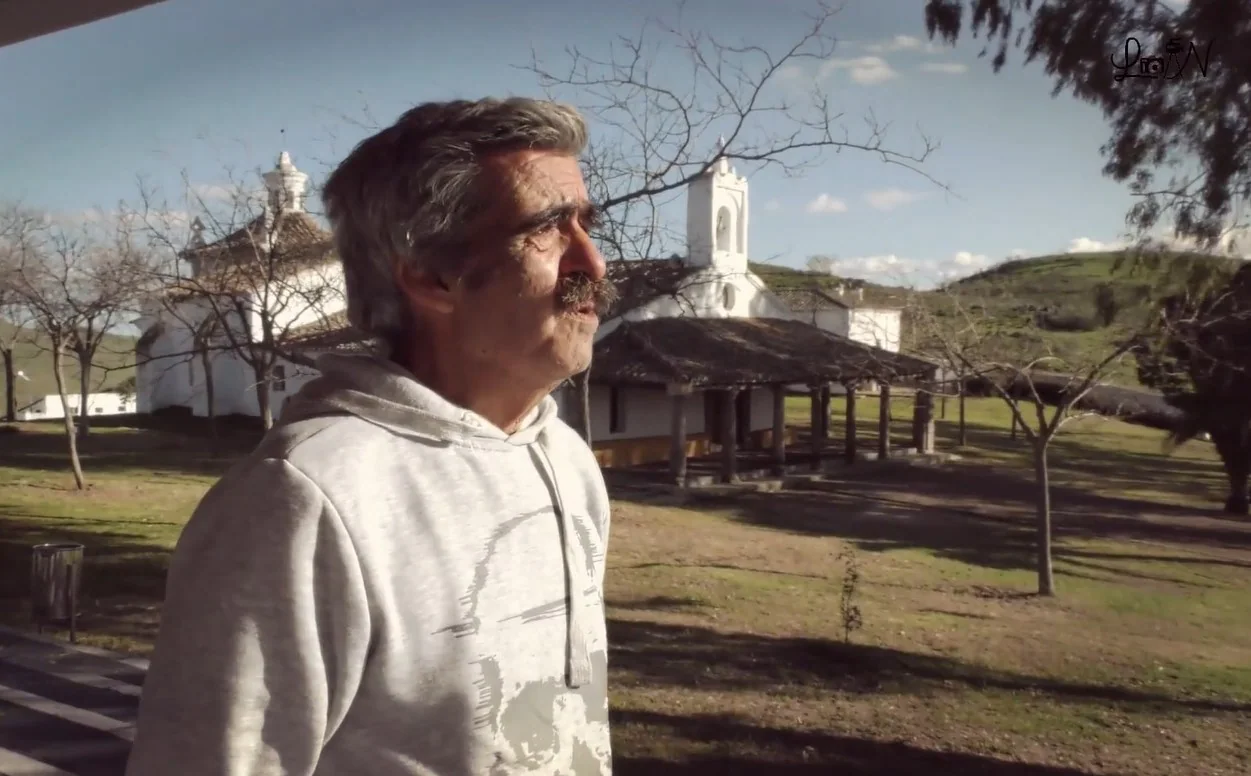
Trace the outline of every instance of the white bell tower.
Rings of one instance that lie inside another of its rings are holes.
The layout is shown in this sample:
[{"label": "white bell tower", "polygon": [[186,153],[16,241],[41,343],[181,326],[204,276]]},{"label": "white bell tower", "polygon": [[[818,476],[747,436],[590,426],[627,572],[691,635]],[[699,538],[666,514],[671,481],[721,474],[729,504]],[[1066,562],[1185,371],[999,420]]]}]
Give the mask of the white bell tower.
[{"label": "white bell tower", "polygon": [[688,185],[687,228],[688,264],[697,267],[712,267],[725,272],[746,272],[748,265],[748,184],[746,178],[738,175],[724,155],[725,141],[720,139],[717,159],[707,172]]}]

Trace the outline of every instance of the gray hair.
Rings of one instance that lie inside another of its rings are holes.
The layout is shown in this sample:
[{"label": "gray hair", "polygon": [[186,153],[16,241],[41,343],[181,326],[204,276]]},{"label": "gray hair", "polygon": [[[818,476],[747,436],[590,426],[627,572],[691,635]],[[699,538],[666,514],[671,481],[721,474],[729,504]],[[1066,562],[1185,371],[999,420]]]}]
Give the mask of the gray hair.
[{"label": "gray hair", "polygon": [[524,149],[548,150],[580,155],[588,142],[586,122],[575,108],[560,103],[525,98],[489,99],[421,104],[407,111],[391,126],[362,141],[327,179],[322,195],[345,277],[348,321],[359,330],[389,342],[404,335],[411,321],[395,275],[397,261],[419,269],[461,276],[467,268],[463,264],[471,224],[488,206],[490,193],[477,185],[485,155]]}]

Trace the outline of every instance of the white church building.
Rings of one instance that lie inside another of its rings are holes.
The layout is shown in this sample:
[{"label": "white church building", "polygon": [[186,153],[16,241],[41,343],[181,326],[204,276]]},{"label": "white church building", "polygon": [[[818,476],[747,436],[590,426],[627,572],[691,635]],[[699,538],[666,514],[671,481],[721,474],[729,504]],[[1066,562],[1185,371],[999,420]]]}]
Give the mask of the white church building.
[{"label": "white church building", "polygon": [[[673,456],[673,396],[683,396],[683,447],[693,456],[724,446],[718,430],[732,411],[736,448],[764,448],[773,445],[777,397],[788,387],[824,386],[825,395],[845,383],[864,385],[886,374],[903,374],[899,366],[906,361],[913,375],[923,370],[914,359],[899,355],[901,310],[865,307],[857,297],[811,289],[774,293],[749,266],[749,183],[722,156],[688,187],[686,257],[611,262],[608,271],[619,287],[620,299],[600,324],[591,374],[590,425],[596,457],[606,466],[656,462]],[[261,341],[260,297],[300,297],[299,289],[328,285],[330,292],[315,305],[286,304],[268,314],[288,353],[297,348],[307,361],[321,352],[366,347],[362,337],[346,326],[341,272],[328,234],[303,208],[307,178],[284,151],[276,168],[263,176],[269,194],[263,215],[213,244],[197,238],[187,252],[193,293],[174,288],[137,323],[144,333],[138,343],[138,412],[151,412],[177,406],[197,416],[208,415],[208,396],[201,342],[215,342],[208,355],[215,414],[259,415],[258,377],[220,333],[199,331],[213,316],[197,279],[233,266],[245,280],[247,266],[260,262],[270,273],[264,296],[244,284],[230,290],[240,314],[231,317],[234,341]],[[312,367],[280,360],[267,377],[269,403],[276,418],[285,400],[316,374]],[[580,405],[569,387],[556,393],[564,418],[573,420]],[[274,293],[274,262],[284,265],[280,285],[288,294]]]},{"label": "white church building", "polygon": [[[267,335],[279,341],[284,352],[301,353],[307,362],[323,351],[355,346],[360,340],[345,329],[345,302],[343,276],[328,233],[304,207],[308,178],[284,151],[273,170],[262,175],[267,195],[261,215],[213,242],[203,240],[201,221],[192,224],[193,240],[182,256],[189,268],[185,280],[168,287],[162,297],[148,301],[144,315],[133,322],[142,333],[136,344],[137,411],[144,414],[177,407],[199,417],[209,415],[209,397],[212,393],[213,415],[261,415],[258,371],[240,354],[253,344],[263,344]],[[278,358],[263,375],[270,411],[277,418],[286,399],[318,373],[307,365]]]},{"label": "white church building", "polygon": [[[901,310],[864,307],[860,298],[814,288],[775,292],[749,267],[749,183],[721,156],[704,174],[689,185],[687,197],[687,254],[684,258],[617,262],[609,270],[621,293],[621,301],[606,315],[598,333],[589,394],[591,436],[597,457],[604,466],[633,465],[671,459],[676,453],[673,433],[680,425],[685,456],[705,455],[724,446],[723,428],[732,413],[736,449],[769,449],[775,447],[776,407],[785,391],[816,386],[841,393],[844,383],[863,386],[884,375],[899,374],[904,361],[910,374],[920,374],[929,367],[899,354]],[[566,417],[572,417],[572,395],[563,396]],[[682,418],[675,418],[674,397],[682,397]]]}]

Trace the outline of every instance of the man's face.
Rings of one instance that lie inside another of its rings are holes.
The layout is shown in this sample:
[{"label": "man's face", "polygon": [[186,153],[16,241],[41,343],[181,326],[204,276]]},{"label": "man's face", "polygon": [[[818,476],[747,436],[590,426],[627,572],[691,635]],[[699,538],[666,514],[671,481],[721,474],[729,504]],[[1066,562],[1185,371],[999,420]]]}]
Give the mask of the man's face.
[{"label": "man's face", "polygon": [[605,264],[588,233],[594,214],[576,157],[560,153],[528,150],[498,155],[486,161],[481,182],[495,199],[484,218],[467,263],[467,274],[457,286],[452,325],[462,345],[470,350],[469,356],[522,380],[555,383],[581,371],[589,365],[599,314],[612,295],[612,287],[605,279]]}]

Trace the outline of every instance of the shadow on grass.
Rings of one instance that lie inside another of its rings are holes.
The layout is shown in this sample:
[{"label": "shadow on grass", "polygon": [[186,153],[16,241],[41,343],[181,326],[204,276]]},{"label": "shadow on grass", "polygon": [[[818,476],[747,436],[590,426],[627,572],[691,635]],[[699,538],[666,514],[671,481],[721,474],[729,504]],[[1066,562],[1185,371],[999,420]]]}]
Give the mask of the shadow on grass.
[{"label": "shadow on grass", "polygon": [[140,533],[128,532],[102,533],[72,529],[63,520],[44,526],[16,514],[0,515],[0,608],[9,622],[25,625],[29,623],[30,569],[32,546],[46,541],[75,542],[85,546],[80,604],[82,613],[78,623],[81,630],[121,639],[149,642],[155,638],[157,623],[151,613],[163,598],[170,554],[168,547]]},{"label": "shadow on grass", "polygon": [[[1093,446],[1062,431],[1051,443],[1048,459],[1054,476],[1078,478],[1091,483],[1093,492],[1053,486],[1054,493],[1101,498],[1110,505],[1116,504],[1121,508],[1168,508],[1157,502],[1112,496],[1117,491],[1158,491],[1191,498],[1198,496],[1211,503],[1211,511],[1218,512],[1228,493],[1222,468],[1218,461],[1207,462],[1167,455],[1163,452],[1164,434],[1159,437],[1160,453]],[[1030,444],[1023,434],[1014,440],[1004,428],[970,423],[967,427],[968,448],[990,456],[1019,456],[1027,458],[1031,455]],[[955,425],[939,425],[939,450],[958,450]],[[1026,478],[1031,478],[1031,472],[1023,465],[1020,473]],[[1193,512],[1206,510],[1189,509]]]},{"label": "shadow on grass", "polygon": [[[935,508],[876,496],[875,482],[817,482],[775,492],[688,493],[689,507],[717,509],[735,521],[796,534],[840,538],[867,552],[920,549],[940,557],[975,566],[1000,570],[1031,570],[1035,563],[1035,532],[1031,517],[992,517],[951,508]],[[1203,519],[1166,521],[1084,512],[1074,514],[1056,510],[1053,555],[1058,576],[1086,576],[1085,571],[1196,588],[1225,586],[1192,578],[1179,578],[1160,571],[1159,564],[1175,560],[1189,568],[1208,562],[1205,558],[1103,553],[1065,547],[1064,539],[1141,540],[1244,550],[1251,548],[1251,527]],[[1251,562],[1216,557],[1210,561],[1215,567],[1247,568]],[[923,488],[926,483],[909,480],[906,486],[913,491]],[[1126,569],[1139,560],[1153,565]],[[952,494],[967,499],[967,492]],[[616,497],[629,500],[627,493]]]},{"label": "shadow on grass", "polygon": [[736,691],[776,692],[782,684],[840,692],[927,695],[952,692],[952,687],[978,691],[992,690],[1048,697],[1057,702],[1088,704],[1165,715],[1176,713],[1251,713],[1251,704],[1233,700],[1180,698],[1126,687],[1088,684],[1000,671],[938,656],[922,655],[879,647],[800,637],[776,637],[745,633],[723,633],[703,627],[609,619],[610,662],[617,682],[650,687],[677,687],[699,692]]},{"label": "shadow on grass", "polygon": [[[683,739],[715,746],[726,744],[741,748],[744,744],[759,745],[776,753],[775,757],[719,755],[700,756],[677,762],[655,758],[616,754],[613,763],[614,774],[622,776],[714,776],[748,774],[781,774],[785,776],[814,776],[840,773],[854,776],[958,774],[974,776],[1080,776],[1086,772],[1067,768],[1017,763],[971,754],[932,751],[901,743],[892,743],[813,732],[787,730],[758,726],[732,716],[693,715],[688,716],[631,710],[613,710],[610,714],[615,739],[630,725],[646,729],[649,735]],[[615,742],[613,750],[629,749]]]},{"label": "shadow on grass", "polygon": [[[204,419],[167,418],[140,416],[119,416],[107,418],[93,418],[93,431],[78,441],[80,458],[89,480],[92,473],[134,470],[175,473],[199,476],[220,476],[236,460],[255,447],[261,437],[258,431],[238,422],[223,424],[215,444],[210,438]],[[36,471],[68,471],[69,465],[66,442],[57,422],[24,423],[19,433],[6,435],[0,451],[0,466]]]}]

